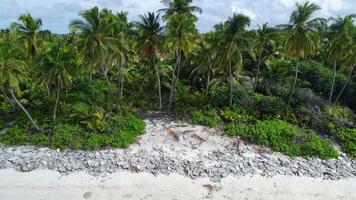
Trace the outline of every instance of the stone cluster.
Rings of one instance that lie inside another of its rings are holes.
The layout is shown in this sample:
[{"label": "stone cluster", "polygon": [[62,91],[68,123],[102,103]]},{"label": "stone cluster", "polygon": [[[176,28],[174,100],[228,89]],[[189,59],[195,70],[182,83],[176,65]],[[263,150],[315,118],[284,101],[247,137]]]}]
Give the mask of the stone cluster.
[{"label": "stone cluster", "polygon": [[[11,168],[26,172],[38,169],[46,169],[55,170],[64,174],[72,173],[78,171],[85,171],[95,176],[122,171],[130,171],[134,173],[147,172],[155,175],[176,173],[187,176],[193,179],[207,177],[214,181],[218,181],[222,178],[229,176],[245,176],[260,175],[270,177],[279,175],[302,176],[332,180],[356,177],[356,161],[349,158],[343,154],[337,159],[327,160],[322,160],[318,158],[311,158],[289,157],[278,153],[258,152],[254,146],[242,144],[238,150],[234,145],[234,139],[223,136],[218,131],[199,126],[194,126],[181,122],[156,119],[146,119],[146,125],[147,133],[128,149],[111,149],[96,151],[77,151],[67,150],[63,151],[31,146],[11,147],[0,146],[0,169]],[[174,132],[176,137],[167,134],[167,128]]]}]

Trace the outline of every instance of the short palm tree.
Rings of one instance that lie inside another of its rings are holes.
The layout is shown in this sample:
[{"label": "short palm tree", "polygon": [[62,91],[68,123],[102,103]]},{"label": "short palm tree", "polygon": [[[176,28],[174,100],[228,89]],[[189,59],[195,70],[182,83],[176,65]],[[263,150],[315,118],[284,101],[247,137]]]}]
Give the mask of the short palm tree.
[{"label": "short palm tree", "polygon": [[272,37],[274,34],[274,30],[265,23],[261,27],[260,26],[256,32],[255,45],[257,61],[257,69],[255,81],[254,90],[257,88],[259,82],[260,76],[260,70],[262,62],[265,61],[268,56],[269,52],[268,52],[270,48],[274,46],[274,39],[273,41]]},{"label": "short palm tree", "polygon": [[56,119],[56,114],[60,96],[60,91],[68,87],[72,84],[73,76],[77,67],[76,56],[75,52],[69,48],[65,46],[60,42],[50,45],[45,51],[44,54],[41,58],[39,71],[40,70],[41,75],[42,73],[41,80],[42,84],[48,85],[53,87],[56,91],[56,99],[53,112],[53,121],[57,120]]},{"label": "short palm tree", "polygon": [[349,15],[342,18],[341,17],[335,18],[331,18],[329,19],[333,22],[329,28],[330,29],[331,35],[330,41],[327,46],[327,55],[329,60],[333,62],[333,77],[332,84],[329,95],[329,102],[331,103],[334,91],[336,77],[337,71],[337,63],[344,59],[349,48],[352,44],[352,33],[351,33],[353,26],[353,20],[356,16],[356,15]]},{"label": "short palm tree", "polygon": [[34,58],[35,54],[36,54],[37,38],[38,35],[42,25],[42,20],[33,18],[29,13],[22,15],[18,18],[19,22],[13,23],[11,26],[14,31],[19,34],[19,40],[25,41],[26,46],[27,50],[27,54],[28,58]]},{"label": "short palm tree", "polygon": [[27,64],[22,58],[21,54],[22,50],[23,49],[11,46],[11,44],[7,43],[0,43],[0,87],[4,92],[6,96],[7,92],[20,108],[26,115],[37,130],[41,129],[33,119],[30,114],[17,98],[17,96],[21,96],[22,93],[20,87],[20,82],[27,78],[26,68]]},{"label": "short palm tree", "polygon": [[106,75],[106,59],[108,58],[110,50],[116,50],[117,39],[110,36],[111,30],[111,25],[109,21],[102,17],[97,7],[90,9],[79,14],[84,20],[72,20],[69,26],[71,32],[79,32],[79,38],[76,42],[81,52],[88,61],[90,69],[89,68],[90,78],[91,80],[94,69],[93,68],[97,67],[102,70],[105,79],[110,85],[110,81]]},{"label": "short palm tree", "polygon": [[205,96],[208,96],[209,92],[209,87],[212,79],[212,75],[213,69],[216,65],[216,54],[218,50],[219,36],[217,32],[212,32],[204,34],[202,38],[202,39],[199,43],[199,49],[197,53],[197,55],[195,55],[195,61],[198,65],[192,70],[191,75],[197,74],[200,75],[200,74],[204,75],[206,80],[205,91]]},{"label": "short palm tree", "polygon": [[162,17],[164,18],[168,18],[171,16],[178,14],[183,14],[183,13],[187,14],[196,19],[198,19],[192,14],[195,12],[202,13],[202,9],[200,7],[191,5],[193,1],[194,0],[161,0],[162,3],[168,7],[166,8],[161,9],[157,12],[163,12],[166,14]]},{"label": "short palm tree", "polygon": [[335,103],[337,103],[340,99],[349,83],[350,83],[352,75],[353,75],[356,63],[356,53],[355,55],[356,50],[356,46],[355,41],[352,46],[348,47],[345,58],[341,66],[345,71],[349,70],[348,75],[346,81],[342,88],[339,92],[334,102]]},{"label": "short palm tree", "polygon": [[296,65],[294,81],[292,87],[290,95],[288,102],[290,103],[295,90],[296,85],[298,80],[299,66],[300,59],[303,59],[310,55],[312,55],[315,53],[316,45],[316,38],[313,32],[313,28],[316,23],[321,20],[320,18],[310,19],[315,12],[321,8],[313,3],[307,2],[303,4],[296,3],[296,9],[292,13],[288,25],[279,25],[279,27],[284,28],[290,30],[290,34],[287,38],[284,45],[284,52],[286,56],[291,58],[295,58],[297,63]]},{"label": "short palm tree", "polygon": [[151,62],[152,66],[155,71],[158,84],[159,109],[162,109],[162,101],[161,86],[161,82],[159,73],[158,69],[156,65],[156,56],[157,50],[159,50],[162,46],[163,42],[162,37],[162,32],[164,28],[160,26],[159,19],[160,16],[155,14],[154,12],[149,12],[143,16],[140,16],[141,20],[141,21],[137,23],[138,30],[139,32],[138,45],[140,45],[140,48],[143,54],[143,58],[147,58],[152,61]]},{"label": "short palm tree", "polygon": [[248,47],[248,42],[244,36],[245,27],[250,25],[250,19],[246,16],[239,14],[235,14],[227,20],[223,26],[224,30],[224,34],[222,39],[220,43],[220,47],[221,51],[219,52],[220,62],[223,66],[227,66],[228,70],[229,94],[229,101],[230,107],[233,103],[233,81],[234,77],[235,69],[239,70],[242,68],[243,62],[242,55],[242,51]]}]

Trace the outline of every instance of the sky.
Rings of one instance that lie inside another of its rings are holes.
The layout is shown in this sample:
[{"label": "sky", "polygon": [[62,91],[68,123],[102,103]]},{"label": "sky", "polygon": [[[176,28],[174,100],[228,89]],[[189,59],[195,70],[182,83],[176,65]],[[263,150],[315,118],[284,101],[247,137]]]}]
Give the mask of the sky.
[{"label": "sky", "polygon": [[[9,27],[11,23],[16,21],[19,15],[29,12],[36,18],[41,18],[43,22],[43,29],[47,29],[57,33],[67,33],[70,21],[74,19],[80,19],[78,13],[84,10],[97,6],[100,8],[108,8],[114,11],[128,11],[130,20],[137,20],[139,15],[151,11],[155,11],[164,7],[160,0],[0,0],[0,29]],[[203,8],[203,14],[197,14],[199,19],[197,25],[200,32],[205,32],[210,31],[215,24],[225,21],[230,16],[234,13],[241,13],[250,16],[252,28],[256,27],[261,24],[266,23],[270,25],[283,24],[287,23],[291,12],[295,7],[295,2],[305,2],[305,0],[194,0],[193,4]],[[356,0],[310,0],[320,6],[321,10],[316,13],[315,17],[344,16],[349,14],[356,13]]]}]

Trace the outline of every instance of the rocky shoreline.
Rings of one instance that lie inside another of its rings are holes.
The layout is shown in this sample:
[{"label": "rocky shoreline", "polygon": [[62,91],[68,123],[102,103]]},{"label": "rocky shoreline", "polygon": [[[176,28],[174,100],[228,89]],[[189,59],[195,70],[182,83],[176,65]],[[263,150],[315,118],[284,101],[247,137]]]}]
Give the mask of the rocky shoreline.
[{"label": "rocky shoreline", "polygon": [[13,168],[20,171],[27,172],[37,169],[50,169],[65,174],[73,173],[79,171],[85,171],[94,176],[99,176],[122,171],[130,171],[134,173],[147,172],[156,175],[162,174],[167,175],[175,173],[194,179],[208,177],[213,181],[218,181],[228,176],[250,176],[259,175],[269,177],[279,175],[321,178],[327,180],[336,180],[356,177],[356,161],[349,158],[343,154],[338,159],[324,160],[316,158],[305,159],[297,157],[293,158],[277,153],[272,153],[265,149],[251,145],[247,145],[236,139],[221,136],[221,131],[200,126],[193,126],[181,121],[167,118],[146,118],[146,134],[128,149],[110,149],[90,152],[69,150],[63,151],[30,146],[12,147],[0,146],[0,169]]}]

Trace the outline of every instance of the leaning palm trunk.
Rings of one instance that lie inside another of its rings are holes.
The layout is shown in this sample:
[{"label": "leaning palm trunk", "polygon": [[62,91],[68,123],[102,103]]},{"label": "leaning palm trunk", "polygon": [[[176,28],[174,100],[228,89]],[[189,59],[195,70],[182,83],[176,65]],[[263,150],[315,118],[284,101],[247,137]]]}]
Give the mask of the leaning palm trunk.
[{"label": "leaning palm trunk", "polygon": [[10,93],[12,97],[15,101],[16,103],[22,110],[30,120],[36,129],[36,130],[40,131],[41,130],[40,128],[33,119],[29,113],[24,107],[18,100],[15,95],[12,89],[10,89]]},{"label": "leaning palm trunk", "polygon": [[161,82],[159,73],[158,69],[156,65],[155,57],[153,55],[153,64],[156,74],[158,87],[158,91],[159,105],[159,110],[163,109],[162,108],[162,102],[161,87]]},{"label": "leaning palm trunk", "polygon": [[334,103],[336,104],[338,102],[347,86],[349,83],[351,79],[351,77],[353,73],[355,66],[355,64],[353,64],[351,69],[349,73],[346,81],[341,90],[337,96]]},{"label": "leaning palm trunk", "polygon": [[262,54],[260,54],[259,57],[257,69],[257,71],[255,83],[253,90],[254,91],[255,91],[258,85],[259,81],[260,69],[261,63],[261,59],[262,55],[261,57]]},{"label": "leaning palm trunk", "polygon": [[56,100],[55,105],[53,113],[53,121],[55,121],[56,120],[56,116],[57,110],[59,99],[60,92],[60,88],[59,85],[57,89]]},{"label": "leaning palm trunk", "polygon": [[329,103],[331,103],[334,90],[335,83],[336,77],[336,60],[334,61],[333,72],[333,77],[332,84],[329,96]]},{"label": "leaning palm trunk", "polygon": [[229,64],[229,99],[230,97],[229,101],[229,105],[232,106],[233,102],[233,85],[232,80],[233,82],[232,67],[232,61],[230,57]]},{"label": "leaning palm trunk", "polygon": [[172,111],[171,110],[173,98],[175,88],[176,84],[177,76],[176,77],[176,72],[178,73],[179,69],[180,71],[181,54],[181,48],[179,48],[178,52],[177,59],[175,67],[173,71],[171,85],[170,95],[169,99],[168,112]]},{"label": "leaning palm trunk", "polygon": [[121,100],[123,97],[124,81],[124,66],[126,61],[125,60],[125,56],[123,56],[121,60],[119,72],[119,99]]},{"label": "leaning palm trunk", "polygon": [[290,94],[288,102],[289,105],[291,103],[292,97],[294,93],[296,85],[298,79],[299,67],[299,58],[297,58],[296,61],[297,62],[295,76],[294,81],[291,92],[290,93]]}]

